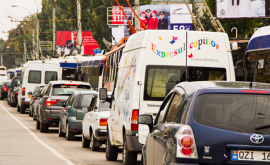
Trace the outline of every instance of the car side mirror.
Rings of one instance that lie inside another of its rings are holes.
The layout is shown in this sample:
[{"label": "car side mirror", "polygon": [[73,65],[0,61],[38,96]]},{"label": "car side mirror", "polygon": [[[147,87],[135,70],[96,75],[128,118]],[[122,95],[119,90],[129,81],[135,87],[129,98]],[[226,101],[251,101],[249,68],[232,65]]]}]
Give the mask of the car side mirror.
[{"label": "car side mirror", "polygon": [[66,107],[66,102],[63,102],[62,105],[64,107]]},{"label": "car side mirror", "polygon": [[153,127],[153,119],[152,115],[146,114],[141,114],[143,115],[139,115],[138,120],[138,124],[148,125],[149,129],[150,133],[151,131],[151,130]]},{"label": "car side mirror", "polygon": [[33,95],[33,93],[32,92],[28,92],[28,95]]},{"label": "car side mirror", "polygon": [[106,100],[107,98],[107,89],[105,88],[100,88],[99,91],[99,96],[100,100]]},{"label": "car side mirror", "polygon": [[82,107],[82,111],[86,113],[88,112],[88,107]]}]

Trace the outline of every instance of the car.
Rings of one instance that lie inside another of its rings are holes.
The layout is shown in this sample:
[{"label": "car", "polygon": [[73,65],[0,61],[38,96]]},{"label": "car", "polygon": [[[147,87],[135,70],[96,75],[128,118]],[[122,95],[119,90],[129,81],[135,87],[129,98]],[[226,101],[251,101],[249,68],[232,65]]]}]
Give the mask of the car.
[{"label": "car", "polygon": [[[85,114],[82,124],[83,125],[82,142],[82,147],[85,148],[89,148],[89,145],[92,151],[98,151],[102,145],[102,144],[106,142],[107,132],[107,123],[110,113],[111,108],[110,107],[110,102],[100,101],[99,97],[99,93],[95,93],[89,108],[89,112]],[[108,95],[110,99],[111,93],[112,92],[108,92]]]},{"label": "car", "polygon": [[96,94],[96,91],[92,91],[88,90],[90,91],[74,91],[69,97],[65,103],[63,103],[63,108],[61,114],[60,112],[59,131],[59,137],[61,137],[65,136],[67,140],[73,140],[75,135],[81,134],[82,132],[82,121],[84,116],[88,111],[88,109],[89,105],[94,97],[94,94]]},{"label": "car", "polygon": [[48,128],[51,126],[58,126],[59,122],[59,115],[61,112],[63,108],[62,106],[64,101],[65,102],[66,102],[68,98],[72,93],[73,91],[78,90],[90,90],[92,86],[88,83],[76,81],[50,81],[46,88],[43,90],[41,94],[42,98],[40,102],[37,115],[38,114],[36,122],[36,129],[40,129],[40,132],[48,132]]},{"label": "car", "polygon": [[2,99],[7,98],[8,89],[9,89],[11,82],[11,80],[5,80],[7,81],[3,81],[2,85],[0,87],[0,100],[4,100]]},{"label": "car", "polygon": [[144,165],[175,164],[173,165],[190,164],[196,165],[203,164],[260,164],[269,162],[268,155],[270,155],[269,147],[270,139],[269,131],[270,125],[270,95],[270,85],[265,83],[239,82],[215,82],[185,82],[177,84],[165,98],[154,121],[152,115],[146,114],[141,114],[138,119],[138,123],[149,127],[150,132],[147,137],[146,142],[142,150],[142,162]]},{"label": "car", "polygon": [[[11,82],[10,86],[8,90],[7,97],[7,103],[12,106],[16,106],[16,105],[12,99],[11,95],[13,91],[17,86],[18,88],[19,83],[20,85],[20,81],[21,77],[20,76],[16,76],[15,78],[14,76]],[[18,111],[18,108],[17,111],[19,112],[21,111]]]},{"label": "car", "polygon": [[32,116],[35,121],[37,114],[36,112],[37,108],[37,107],[40,101],[41,97],[40,98],[41,93],[42,89],[43,91],[44,85],[36,85],[36,86],[33,91],[34,92],[29,93],[29,95],[32,95],[30,102],[29,115],[30,116]]}]

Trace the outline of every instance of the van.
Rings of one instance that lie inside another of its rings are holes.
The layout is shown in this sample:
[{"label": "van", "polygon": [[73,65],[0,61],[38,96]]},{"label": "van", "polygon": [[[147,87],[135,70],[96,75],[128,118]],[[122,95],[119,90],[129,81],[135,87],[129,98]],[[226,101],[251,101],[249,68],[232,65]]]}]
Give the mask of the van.
[{"label": "van", "polygon": [[35,61],[28,61],[23,67],[21,71],[21,81],[20,88],[18,94],[18,103],[17,108],[18,112],[24,113],[27,107],[28,109],[29,107],[30,100],[32,96],[32,93],[36,85],[43,85],[47,84],[51,81],[56,80],[60,80],[62,75],[61,69],[59,63],[55,62]]},{"label": "van", "polygon": [[137,121],[139,114],[150,114],[155,117],[163,100],[173,87],[180,82],[185,81],[235,81],[235,77],[228,35],[226,33],[210,32],[188,31],[152,30],[148,30],[134,34],[128,39],[118,66],[117,80],[114,86],[114,94],[112,100],[112,107],[107,127],[108,135],[108,142],[106,142],[106,156],[107,160],[116,160],[118,147],[123,146],[123,165],[130,165],[136,164],[137,157],[137,153],[141,152],[143,144],[145,144],[146,138],[149,132],[149,128],[145,125],[138,125]]}]

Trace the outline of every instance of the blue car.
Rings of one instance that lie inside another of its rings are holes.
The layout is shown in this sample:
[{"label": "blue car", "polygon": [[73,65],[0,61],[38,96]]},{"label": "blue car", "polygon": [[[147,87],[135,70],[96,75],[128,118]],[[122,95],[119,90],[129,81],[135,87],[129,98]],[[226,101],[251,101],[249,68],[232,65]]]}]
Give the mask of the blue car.
[{"label": "blue car", "polygon": [[233,164],[237,165],[241,164],[270,164],[270,85],[265,83],[235,82],[183,82],[175,86],[166,97],[154,121],[151,115],[147,114],[140,115],[138,119],[139,124],[148,125],[150,132],[142,151],[142,161],[144,165],[184,165]]}]

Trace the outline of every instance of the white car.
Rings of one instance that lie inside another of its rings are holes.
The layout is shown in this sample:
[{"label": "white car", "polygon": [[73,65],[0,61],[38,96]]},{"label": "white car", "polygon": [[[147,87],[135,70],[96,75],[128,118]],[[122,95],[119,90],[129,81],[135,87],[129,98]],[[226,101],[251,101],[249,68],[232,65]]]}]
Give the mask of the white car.
[{"label": "white car", "polygon": [[89,148],[90,145],[92,151],[98,151],[102,145],[105,142],[107,134],[107,123],[110,113],[110,103],[108,102],[102,102],[99,100],[98,93],[97,93],[92,100],[89,107],[89,112],[85,114],[82,124],[83,131],[82,136],[82,147],[85,148]]}]

